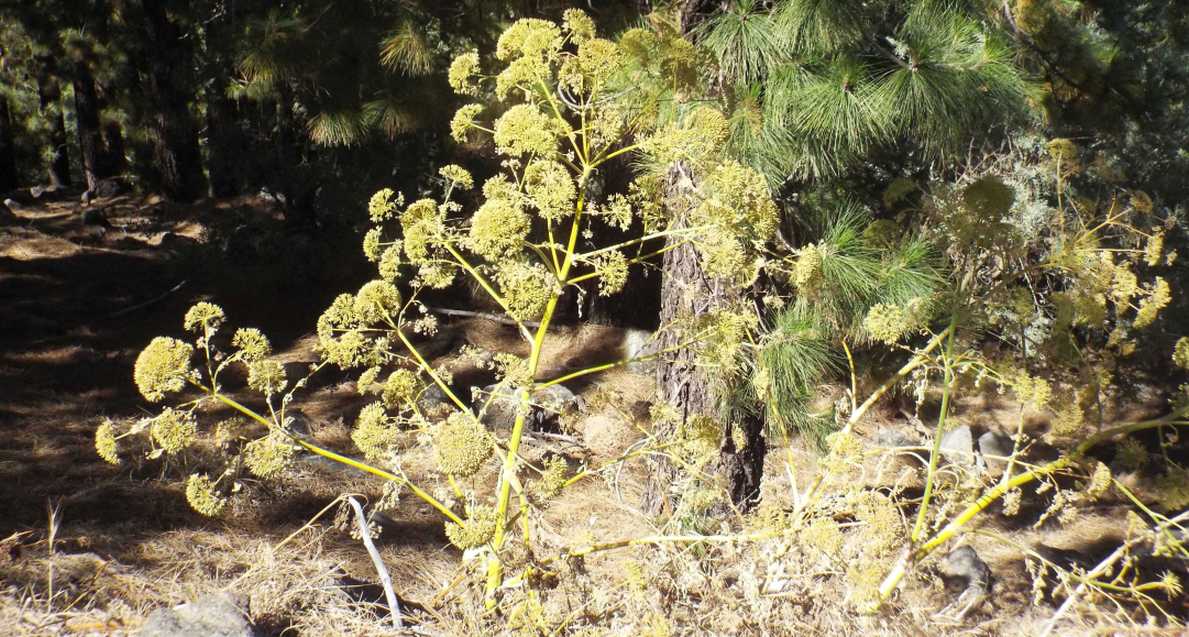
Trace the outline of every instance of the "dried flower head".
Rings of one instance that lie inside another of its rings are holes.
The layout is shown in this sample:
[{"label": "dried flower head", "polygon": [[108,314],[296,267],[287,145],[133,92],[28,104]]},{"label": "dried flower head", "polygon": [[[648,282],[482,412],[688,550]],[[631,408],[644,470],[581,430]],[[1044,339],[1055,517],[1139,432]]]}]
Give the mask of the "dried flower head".
[{"label": "dried flower head", "polygon": [[1066,402],[1058,408],[1051,422],[1051,432],[1058,436],[1065,437],[1075,435],[1082,427],[1085,420],[1085,415],[1081,407],[1076,400],[1071,400]]},{"label": "dried flower head", "polygon": [[185,342],[169,337],[155,337],[137,357],[134,367],[134,381],[143,397],[150,402],[160,402],[167,393],[182,391],[191,372],[190,360],[193,353],[193,347]]},{"label": "dried flower head", "polygon": [[485,461],[490,457],[493,447],[493,442],[490,435],[478,420],[468,413],[462,412],[455,412],[448,417],[445,423],[435,428],[432,435],[438,467],[445,474],[463,477],[468,477],[477,473]]},{"label": "dried flower head", "polygon": [[244,463],[252,474],[263,479],[270,478],[279,474],[289,466],[298,449],[287,436],[279,432],[270,432],[269,434],[248,443],[244,448]]},{"label": "dried flower head", "polygon": [[152,419],[150,430],[153,439],[167,454],[176,454],[187,448],[197,440],[197,424],[193,414],[188,411],[175,410],[167,407],[161,414]]},{"label": "dried flower head", "polygon": [[360,412],[356,420],[355,427],[351,437],[353,441],[366,457],[374,459],[382,459],[399,440],[399,429],[393,419],[388,416],[382,403],[376,402],[365,406]]},{"label": "dried flower head", "polygon": [[202,335],[204,329],[213,334],[221,326],[225,319],[225,314],[222,308],[209,302],[199,302],[191,307],[184,316],[184,330]]},{"label": "dried flower head", "polygon": [[494,125],[493,139],[499,153],[516,157],[527,155],[551,156],[557,149],[557,138],[552,120],[532,104],[520,104],[512,107],[497,119]]},{"label": "dried flower head", "polygon": [[471,51],[461,54],[454,58],[448,70],[448,83],[457,94],[474,96],[479,94],[479,87],[476,80],[480,72],[480,59],[477,51]]},{"label": "dried flower head", "polygon": [[473,215],[469,236],[469,249],[492,262],[521,251],[525,239],[531,227],[531,221],[527,213],[513,200],[498,198],[490,198]]},{"label": "dried flower head", "polygon": [[467,506],[467,517],[462,526],[451,522],[446,523],[445,531],[449,540],[457,547],[464,550],[481,546],[487,543],[494,535],[497,523],[497,513],[494,508],[482,506]]},{"label": "dried flower head", "polygon": [[196,512],[208,517],[218,516],[226,506],[226,499],[219,496],[215,489],[215,485],[206,475],[192,474],[187,481],[185,493],[187,501]]},{"label": "dried flower head", "polygon": [[792,281],[801,294],[811,294],[820,287],[822,279],[822,270],[823,254],[821,249],[812,242],[799,250],[792,272]]},{"label": "dried flower head", "polygon": [[1085,495],[1091,500],[1095,500],[1105,495],[1112,485],[1112,477],[1111,472],[1108,466],[1101,462],[1097,462],[1093,472],[1090,477],[1085,490]]},{"label": "dried flower head", "polygon": [[97,428],[95,434],[95,448],[98,455],[106,462],[113,465],[119,465],[121,460],[118,454],[118,445],[114,430],[114,422],[108,418],[104,418],[103,422]]}]

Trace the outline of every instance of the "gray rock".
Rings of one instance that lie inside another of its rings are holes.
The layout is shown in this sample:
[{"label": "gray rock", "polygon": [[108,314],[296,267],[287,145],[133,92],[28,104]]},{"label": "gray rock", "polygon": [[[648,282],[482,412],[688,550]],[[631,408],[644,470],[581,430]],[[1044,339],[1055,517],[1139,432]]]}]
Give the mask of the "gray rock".
[{"label": "gray rock", "polygon": [[220,592],[207,595],[195,601],[170,608],[157,609],[150,614],[139,633],[140,637],[257,637],[261,634],[246,619],[247,599],[227,592]]},{"label": "gray rock", "polygon": [[987,431],[978,438],[978,448],[981,459],[985,462],[988,469],[995,470],[1001,470],[1006,465],[1007,459],[1012,453],[1014,444],[1012,438],[1001,433],[992,431]]},{"label": "gray rock", "polygon": [[874,442],[877,446],[890,448],[905,447],[914,447],[921,446],[921,442],[918,440],[901,431],[890,428],[880,428],[876,432],[873,438]]},{"label": "gray rock", "polygon": [[[560,415],[574,411],[585,411],[585,401],[569,389],[562,385],[551,385],[534,393],[526,420],[528,430],[539,431],[556,422]],[[481,422],[490,428],[503,431],[508,430],[513,426],[517,414],[518,402],[515,391],[497,384],[485,386],[475,394],[475,402],[479,404],[488,403]]]},{"label": "gray rock", "polygon": [[451,404],[444,391],[435,383],[430,385],[422,392],[418,402],[419,408],[423,411],[435,411],[443,406],[447,406]]},{"label": "gray rock", "polygon": [[958,619],[964,619],[966,615],[975,610],[986,600],[991,591],[991,570],[971,546],[961,546],[950,552],[938,565],[940,573],[944,576],[961,580],[964,586],[957,599],[947,607]]},{"label": "gray rock", "polygon": [[976,463],[974,452],[974,440],[970,427],[962,425],[946,433],[942,436],[940,447],[944,458],[951,463],[970,466]]},{"label": "gray rock", "polygon": [[293,433],[300,437],[306,437],[310,436],[312,431],[309,418],[301,410],[295,409],[290,410],[286,410],[286,427]]}]

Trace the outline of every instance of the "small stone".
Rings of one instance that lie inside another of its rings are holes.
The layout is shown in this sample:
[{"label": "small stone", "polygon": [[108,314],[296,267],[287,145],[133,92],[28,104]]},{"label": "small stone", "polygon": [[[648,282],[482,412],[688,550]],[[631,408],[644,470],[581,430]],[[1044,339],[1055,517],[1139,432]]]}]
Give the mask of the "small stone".
[{"label": "small stone", "polygon": [[986,431],[978,439],[978,447],[981,459],[986,463],[987,468],[993,471],[1001,471],[1006,464],[1008,458],[1012,453],[1014,445],[1012,438],[1001,433],[992,431]]},{"label": "small stone", "polygon": [[971,546],[961,546],[950,552],[938,565],[939,570],[943,576],[961,580],[964,586],[956,600],[949,605],[948,610],[959,620],[963,619],[971,612],[977,609],[989,596],[991,589],[991,570]]},{"label": "small stone", "polygon": [[941,440],[940,447],[944,458],[951,463],[969,466],[976,464],[974,449],[974,441],[971,429],[964,424],[944,434]]},{"label": "small stone", "polygon": [[221,592],[207,595],[195,601],[170,608],[157,609],[150,614],[139,633],[140,637],[256,637],[260,635],[246,618],[247,599],[227,592]]},{"label": "small stone", "polygon": [[881,428],[876,431],[873,440],[877,446],[890,448],[909,447],[916,447],[921,446],[920,441],[899,430],[888,428]]}]

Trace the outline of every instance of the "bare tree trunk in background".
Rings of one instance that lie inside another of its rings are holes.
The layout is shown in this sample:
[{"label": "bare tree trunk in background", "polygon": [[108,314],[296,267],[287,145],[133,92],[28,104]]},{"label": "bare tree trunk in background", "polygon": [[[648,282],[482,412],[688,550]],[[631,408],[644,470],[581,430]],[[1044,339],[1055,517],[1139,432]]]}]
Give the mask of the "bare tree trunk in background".
[{"label": "bare tree trunk in background", "polygon": [[120,124],[115,121],[106,121],[102,127],[103,144],[105,151],[105,157],[103,162],[111,175],[119,175],[125,173],[128,168],[123,132]]},{"label": "bare tree trunk in background", "polygon": [[222,76],[215,75],[216,79],[208,90],[206,96],[206,122],[208,146],[208,169],[211,193],[215,197],[229,197],[239,194],[241,186],[236,168],[238,156],[246,150],[235,118],[234,105],[225,93],[226,86]]},{"label": "bare tree trunk in background", "polygon": [[189,107],[189,101],[192,96],[186,87],[185,75],[192,62],[190,49],[157,0],[140,0],[144,47],[140,52],[146,75],[142,84],[144,93],[153,111],[148,123],[153,135],[153,156],[164,193],[171,198],[182,201],[191,201],[202,196],[206,192],[197,137]]},{"label": "bare tree trunk in background", "polygon": [[14,189],[18,186],[18,179],[15,155],[15,132],[8,101],[4,95],[0,94],[0,194]]},{"label": "bare tree trunk in background", "polygon": [[109,168],[104,161],[107,155],[104,145],[100,121],[100,107],[93,76],[84,61],[75,64],[73,81],[76,124],[83,172],[87,189],[93,190],[100,179],[110,176]]},{"label": "bare tree trunk in background", "polygon": [[[654,434],[662,441],[671,439],[677,429],[693,418],[706,417],[722,424],[723,430],[716,472],[724,480],[732,503],[743,509],[750,508],[758,498],[766,445],[763,435],[764,423],[754,418],[732,419],[725,406],[722,394],[725,388],[719,374],[698,367],[693,350],[684,348],[662,358],[657,367],[658,400],[676,410],[679,422],[668,423]],[[690,337],[680,327],[691,324],[691,318],[729,306],[741,298],[741,290],[707,276],[696,249],[688,244],[664,253],[662,265],[660,332],[656,345],[658,352],[673,348]],[[659,456],[653,461],[643,503],[644,510],[653,515],[672,512],[675,504],[669,501],[669,489],[677,476],[677,469],[667,457]],[[666,186],[666,204],[678,227],[682,227],[692,205],[691,195],[696,188],[697,175],[691,175],[683,165],[677,165],[670,172]],[[681,26],[686,34],[717,3],[705,0],[685,0],[681,7]]]},{"label": "bare tree trunk in background", "polygon": [[50,132],[50,158],[48,174],[50,185],[54,187],[68,186],[71,182],[69,158],[67,152],[67,134],[61,104],[61,95],[58,80],[52,75],[47,63],[43,64],[38,76],[38,92],[41,115],[47,119]]}]

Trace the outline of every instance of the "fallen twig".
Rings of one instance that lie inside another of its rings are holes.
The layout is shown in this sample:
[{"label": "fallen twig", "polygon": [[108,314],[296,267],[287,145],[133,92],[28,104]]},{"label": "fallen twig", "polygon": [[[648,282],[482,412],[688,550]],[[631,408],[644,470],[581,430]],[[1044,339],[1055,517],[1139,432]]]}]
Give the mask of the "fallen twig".
[{"label": "fallen twig", "polygon": [[360,535],[365,547],[371,558],[380,578],[387,600],[394,628],[399,629],[404,628],[399,603],[392,586],[391,578],[371,538],[366,517],[360,504],[354,497],[348,496],[346,500],[354,510]]}]

